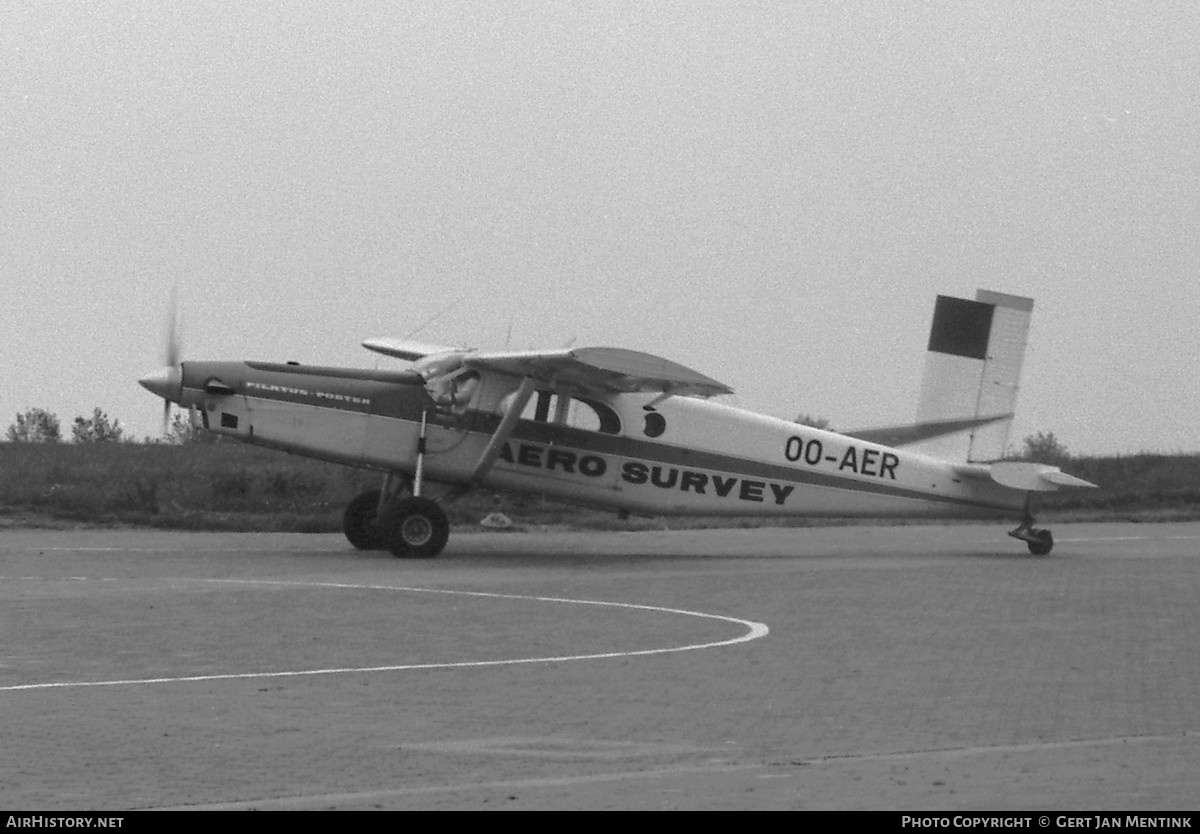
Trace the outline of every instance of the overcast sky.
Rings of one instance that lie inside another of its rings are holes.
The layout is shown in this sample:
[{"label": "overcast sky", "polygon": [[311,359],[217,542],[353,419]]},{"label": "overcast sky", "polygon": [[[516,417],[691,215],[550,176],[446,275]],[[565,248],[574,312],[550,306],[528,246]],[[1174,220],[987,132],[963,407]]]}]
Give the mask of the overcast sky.
[{"label": "overcast sky", "polygon": [[1200,452],[1200,5],[1192,0],[739,2],[439,2],[210,3],[8,3],[0,13],[0,284],[3,288],[0,430],[27,407],[48,407],[67,424],[99,405],[139,436],[157,431],[161,405],[135,379],[162,364],[171,287],[177,286],[185,320],[185,358],[290,360],[371,367],[391,363],[359,348],[362,338],[387,335],[490,348],[606,344],[659,353],[734,386],[737,405],[788,419],[807,412],[846,430],[913,419],[934,296],[990,289],[1036,298],[1014,438],[1051,430],[1075,453]]}]

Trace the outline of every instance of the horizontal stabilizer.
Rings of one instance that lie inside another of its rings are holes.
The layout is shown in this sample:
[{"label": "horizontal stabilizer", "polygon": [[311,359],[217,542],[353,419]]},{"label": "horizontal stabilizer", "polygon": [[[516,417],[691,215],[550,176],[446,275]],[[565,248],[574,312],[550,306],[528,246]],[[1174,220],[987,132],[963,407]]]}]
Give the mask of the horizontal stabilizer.
[{"label": "horizontal stabilizer", "polygon": [[999,421],[1010,419],[1014,416],[1010,413],[978,418],[929,421],[904,425],[860,430],[845,432],[849,437],[898,448],[932,439],[965,431]]},{"label": "horizontal stabilizer", "polygon": [[975,474],[983,468],[994,481],[1004,486],[1025,491],[1055,491],[1063,487],[1073,487],[1096,488],[1095,484],[1064,473],[1057,467],[1046,464],[1018,461],[1002,461],[983,467],[970,467],[974,472],[960,474]]},{"label": "horizontal stabilizer", "polygon": [[1095,484],[1065,473],[1060,470],[1055,470],[1048,472],[1044,472],[1041,477],[1059,486],[1066,487],[1097,488],[1099,487]]}]

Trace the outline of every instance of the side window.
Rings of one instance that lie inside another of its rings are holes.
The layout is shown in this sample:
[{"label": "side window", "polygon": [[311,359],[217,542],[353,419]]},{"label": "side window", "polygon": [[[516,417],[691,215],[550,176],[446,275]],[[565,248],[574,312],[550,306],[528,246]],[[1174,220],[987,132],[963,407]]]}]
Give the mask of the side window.
[{"label": "side window", "polygon": [[648,437],[654,438],[662,435],[666,429],[666,422],[662,415],[654,411],[647,411],[644,416],[644,434]]},{"label": "side window", "polygon": [[[567,423],[575,427],[607,434],[619,434],[621,430],[621,421],[614,409],[600,401],[583,398],[572,398],[571,403],[574,412],[578,415],[579,423]],[[588,422],[586,426],[581,423]]]},{"label": "side window", "polygon": [[[615,410],[605,403],[588,398],[572,397],[549,391],[537,391],[529,400],[522,412],[521,419],[542,423],[565,426],[584,431],[612,434],[620,434],[621,422]],[[502,402],[502,411],[507,410],[515,395],[508,395]]]}]

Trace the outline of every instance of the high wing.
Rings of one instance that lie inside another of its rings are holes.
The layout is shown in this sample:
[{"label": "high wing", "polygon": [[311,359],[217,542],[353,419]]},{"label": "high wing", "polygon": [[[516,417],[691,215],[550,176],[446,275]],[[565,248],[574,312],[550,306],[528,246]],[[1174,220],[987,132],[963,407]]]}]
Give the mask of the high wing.
[{"label": "high wing", "polygon": [[549,384],[588,391],[612,393],[654,392],[683,396],[709,397],[734,392],[731,387],[682,365],[654,355],[626,349],[603,347],[587,347],[544,351],[492,352],[466,354],[464,363],[475,370],[497,372],[515,376],[530,376]]},{"label": "high wing", "polygon": [[709,397],[734,392],[731,387],[687,367],[655,355],[626,349],[605,347],[566,348],[549,350],[478,352],[402,340],[377,338],[364,341],[362,345],[373,351],[401,359],[416,360],[437,354],[459,352],[464,366],[482,372],[491,372],[517,377],[531,377],[541,384],[599,394],[648,392],[679,396]]},{"label": "high wing", "polygon": [[396,358],[412,361],[430,355],[449,352],[464,349],[405,339],[381,338],[372,338],[362,342],[363,346],[372,351]]}]

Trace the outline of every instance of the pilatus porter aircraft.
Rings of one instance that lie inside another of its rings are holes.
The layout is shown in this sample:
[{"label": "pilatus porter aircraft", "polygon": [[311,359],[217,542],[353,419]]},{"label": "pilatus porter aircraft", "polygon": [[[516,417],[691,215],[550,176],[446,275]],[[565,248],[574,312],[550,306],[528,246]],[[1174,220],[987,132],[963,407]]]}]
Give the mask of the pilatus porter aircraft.
[{"label": "pilatus porter aircraft", "polygon": [[167,366],[144,377],[139,383],[166,401],[189,409],[196,426],[249,443],[382,472],[382,487],[354,497],[344,512],[344,534],[356,549],[387,549],[398,557],[433,558],[446,546],[450,527],[443,506],[474,487],[535,491],[559,500],[644,515],[941,517],[993,513],[1021,520],[1011,534],[1038,556],[1051,552],[1051,531],[1033,526],[1036,493],[1092,485],[1049,465],[1001,460],[1006,447],[1033,304],[1031,299],[980,290],[975,300],[937,297],[916,423],[841,434],[753,413],[711,399],[733,391],[729,386],[669,360],[636,351],[607,347],[492,352],[376,337],[362,343],[367,349],[412,363],[404,370],[372,370],[253,361],[181,361],[172,335]]}]

